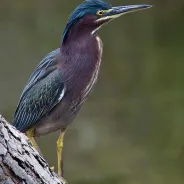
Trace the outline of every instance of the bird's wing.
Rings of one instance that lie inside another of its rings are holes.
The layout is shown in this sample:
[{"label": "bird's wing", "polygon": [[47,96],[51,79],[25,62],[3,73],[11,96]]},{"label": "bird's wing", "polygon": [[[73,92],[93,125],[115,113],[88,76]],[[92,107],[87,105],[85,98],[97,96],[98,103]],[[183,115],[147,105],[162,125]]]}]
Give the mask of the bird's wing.
[{"label": "bird's wing", "polygon": [[20,131],[25,132],[29,127],[33,125],[37,122],[52,110],[54,106],[60,102],[64,95],[65,91],[64,84],[62,83],[60,74],[56,66],[56,56],[59,50],[55,50],[46,56],[41,62],[35,70],[31,76],[28,82],[28,83],[24,89],[22,94],[14,116],[13,126],[14,126]]}]

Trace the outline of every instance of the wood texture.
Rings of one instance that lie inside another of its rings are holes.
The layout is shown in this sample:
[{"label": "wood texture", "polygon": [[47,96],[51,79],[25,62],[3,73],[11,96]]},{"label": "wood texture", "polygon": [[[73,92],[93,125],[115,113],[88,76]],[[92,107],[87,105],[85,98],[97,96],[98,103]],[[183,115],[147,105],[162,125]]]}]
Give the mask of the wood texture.
[{"label": "wood texture", "polygon": [[28,139],[23,133],[19,132],[13,127],[0,115],[0,184],[63,184],[54,172],[50,171],[48,164],[30,144]]}]

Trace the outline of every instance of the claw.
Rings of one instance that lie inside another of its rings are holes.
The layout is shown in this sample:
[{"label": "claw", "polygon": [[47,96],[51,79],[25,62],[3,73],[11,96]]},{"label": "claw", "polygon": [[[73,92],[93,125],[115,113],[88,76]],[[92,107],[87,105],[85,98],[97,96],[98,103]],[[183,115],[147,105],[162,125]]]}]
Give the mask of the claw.
[{"label": "claw", "polygon": [[66,180],[64,178],[60,177],[59,176],[59,180],[63,183],[61,184],[68,184]]},{"label": "claw", "polygon": [[50,167],[50,169],[53,173],[54,169],[54,166]]}]

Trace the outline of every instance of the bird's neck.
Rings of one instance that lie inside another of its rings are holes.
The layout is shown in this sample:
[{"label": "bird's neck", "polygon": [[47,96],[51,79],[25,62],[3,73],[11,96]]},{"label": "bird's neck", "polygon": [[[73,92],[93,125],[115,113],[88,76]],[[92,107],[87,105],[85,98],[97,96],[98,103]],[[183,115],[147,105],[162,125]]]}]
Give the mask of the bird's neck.
[{"label": "bird's neck", "polygon": [[85,65],[92,63],[90,64],[100,61],[102,56],[102,48],[103,46],[101,40],[97,34],[92,34],[92,33],[94,29],[93,27],[88,27],[84,25],[77,24],[70,30],[68,32],[67,38],[65,38],[65,41],[61,43],[61,47],[60,47],[62,55],[68,59],[65,60],[76,62],[80,64],[87,64]]}]

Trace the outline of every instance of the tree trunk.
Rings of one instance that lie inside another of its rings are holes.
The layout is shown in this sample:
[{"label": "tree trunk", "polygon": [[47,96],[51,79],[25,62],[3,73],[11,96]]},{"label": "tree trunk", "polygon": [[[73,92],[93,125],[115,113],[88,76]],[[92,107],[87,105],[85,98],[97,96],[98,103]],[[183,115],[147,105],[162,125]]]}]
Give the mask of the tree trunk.
[{"label": "tree trunk", "polygon": [[58,177],[54,172],[50,171],[48,164],[31,145],[27,137],[22,133],[18,131],[10,124],[0,115],[0,184],[63,184]]}]

